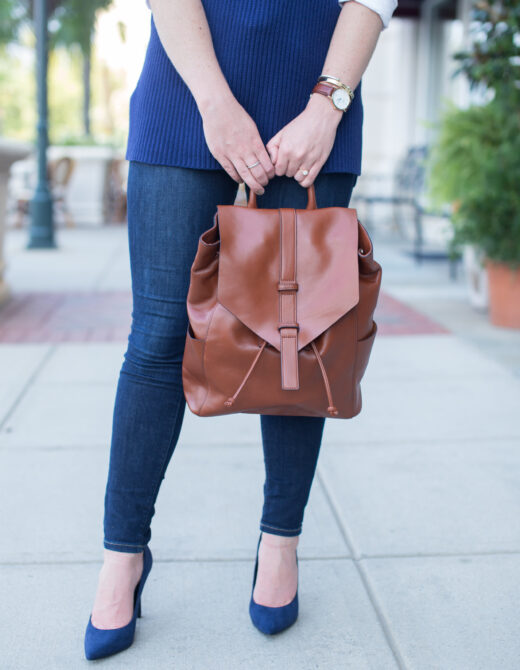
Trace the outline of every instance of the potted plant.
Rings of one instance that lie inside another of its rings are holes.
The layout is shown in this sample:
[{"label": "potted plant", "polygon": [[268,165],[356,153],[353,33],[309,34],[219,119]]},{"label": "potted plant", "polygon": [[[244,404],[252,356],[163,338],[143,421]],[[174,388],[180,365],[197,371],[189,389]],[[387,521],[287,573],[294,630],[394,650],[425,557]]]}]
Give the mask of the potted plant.
[{"label": "potted plant", "polygon": [[438,138],[431,152],[429,188],[430,195],[435,203],[452,203],[454,234],[450,243],[455,249],[464,244],[474,244],[481,252],[488,279],[490,321],[494,324],[505,327],[520,328],[520,39],[520,16],[516,0],[502,0],[502,2],[477,2],[473,11],[479,36],[468,50],[454,55],[462,63],[458,71],[463,71],[468,75],[471,85],[484,87],[489,97],[485,103],[460,109],[449,103],[441,119]]}]

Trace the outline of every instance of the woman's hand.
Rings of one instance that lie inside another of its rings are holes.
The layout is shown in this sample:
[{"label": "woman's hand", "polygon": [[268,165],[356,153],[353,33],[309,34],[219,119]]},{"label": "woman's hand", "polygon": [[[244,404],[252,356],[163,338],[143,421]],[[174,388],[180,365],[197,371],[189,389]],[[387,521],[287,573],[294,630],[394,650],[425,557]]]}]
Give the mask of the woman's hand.
[{"label": "woman's hand", "polygon": [[[150,0],[154,19],[161,42],[169,58],[193,95],[202,118],[205,137],[210,152],[233,179],[239,183],[245,181],[251,189],[260,195],[264,192],[263,187],[274,174],[274,167],[261,139],[255,123],[235,98],[222,72],[215,53],[206,14],[201,0]],[[250,169],[245,165],[252,165],[259,161],[258,165]]]},{"label": "woman's hand", "polygon": [[[305,110],[296,117],[269,140],[266,146],[275,167],[275,175],[285,175],[295,178],[301,186],[307,188],[312,184],[328,157],[332,149],[336,135],[337,127],[343,116],[344,112],[334,109],[330,100],[320,94],[313,94],[310,98]],[[303,174],[302,169],[309,170],[308,176]]]},{"label": "woman's hand", "polygon": [[[275,174],[274,166],[267,152],[254,121],[234,97],[230,96],[226,98],[222,97],[205,105],[201,110],[205,139],[211,153],[233,179],[239,183],[243,181],[255,192],[259,195],[264,194],[264,187]],[[246,167],[259,162],[254,168]]]}]

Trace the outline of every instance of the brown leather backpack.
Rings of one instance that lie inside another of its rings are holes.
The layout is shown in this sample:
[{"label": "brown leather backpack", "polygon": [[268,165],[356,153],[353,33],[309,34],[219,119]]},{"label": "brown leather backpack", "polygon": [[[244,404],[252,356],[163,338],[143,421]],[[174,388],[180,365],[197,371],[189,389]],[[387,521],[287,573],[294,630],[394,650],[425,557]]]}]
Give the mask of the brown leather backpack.
[{"label": "brown leather backpack", "polygon": [[334,207],[316,208],[314,185],[308,189],[307,209],[257,209],[255,192],[251,191],[247,207],[235,205],[218,206],[212,227],[201,235],[192,268],[187,303],[189,322],[183,362],[183,380],[185,396],[191,411],[200,416],[210,416],[240,412],[264,414],[324,416],[351,418],[362,410],[360,382],[367,366],[377,329],[373,316],[380,288],[382,268],[374,259],[371,240],[353,208]]}]

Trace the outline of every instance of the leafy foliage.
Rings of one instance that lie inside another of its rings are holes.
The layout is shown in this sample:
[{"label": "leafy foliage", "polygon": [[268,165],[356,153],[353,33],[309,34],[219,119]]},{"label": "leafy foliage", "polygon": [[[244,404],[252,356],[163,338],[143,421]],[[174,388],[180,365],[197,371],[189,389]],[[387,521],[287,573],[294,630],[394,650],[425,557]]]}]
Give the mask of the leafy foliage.
[{"label": "leafy foliage", "polygon": [[[63,45],[68,47],[77,45],[85,55],[90,53],[90,47],[95,26],[96,15],[99,10],[108,8],[114,0],[47,0],[48,16],[51,20],[50,25],[51,45]],[[0,4],[0,43],[7,43],[17,40],[21,26],[32,23],[34,13],[34,0],[2,0]]]},{"label": "leafy foliage", "polygon": [[[22,27],[32,22],[34,13],[34,0],[1,0],[0,5],[0,44],[5,44],[16,40]],[[47,0],[47,8],[48,16],[52,17],[56,9],[61,5],[64,0]]]},{"label": "leafy foliage", "polygon": [[90,111],[91,101],[91,55],[93,35],[95,28],[97,11],[108,8],[112,4],[112,0],[64,0],[54,15],[58,28],[51,38],[51,46],[62,45],[68,48],[75,47],[79,49],[83,57],[83,89],[84,93],[83,104],[83,114],[84,134],[89,137],[91,133]]},{"label": "leafy foliage", "polygon": [[463,110],[451,106],[444,114],[437,143],[432,152],[429,186],[431,195],[437,203],[451,202],[455,204],[453,215],[454,233],[452,244],[473,243],[480,247],[490,259],[508,263],[513,267],[520,264],[520,114],[508,114],[502,105],[494,101],[482,106],[476,106]]},{"label": "leafy foliage", "polygon": [[520,2],[516,0],[477,0],[472,9],[473,28],[472,32],[473,42],[469,50],[456,52],[453,57],[461,64],[456,73],[465,72],[472,87],[483,85],[495,91],[496,97],[504,101],[518,105],[520,100]]},{"label": "leafy foliage", "polygon": [[2,101],[0,105],[0,136],[4,135],[22,141],[28,142],[33,141],[34,129],[36,125],[35,82],[33,69],[28,69],[15,54],[11,54],[5,45],[0,45],[0,86]]},{"label": "leafy foliage", "polygon": [[12,40],[15,35],[17,35],[21,25],[26,17],[26,12],[25,7],[15,0],[3,0],[0,3],[0,44],[4,44]]},{"label": "leafy foliage", "polygon": [[108,8],[112,3],[113,0],[64,0],[57,9],[53,17],[57,23],[58,27],[52,36],[52,43],[58,45],[63,45],[68,47],[78,45],[83,55],[89,55],[95,26],[96,15],[99,10]]},{"label": "leafy foliage", "polygon": [[[99,10],[106,9],[112,4],[113,0],[45,0],[47,4],[47,9],[49,32],[49,45],[51,52],[58,46],[64,46],[72,55],[77,50],[83,57],[82,77],[83,81],[83,106],[82,113],[84,134],[90,136],[91,74],[91,47],[97,14]],[[0,7],[0,45],[6,44],[20,40],[24,28],[32,27],[34,15],[35,0],[1,0]],[[0,124],[8,127],[12,125],[7,113],[0,113]],[[0,71],[0,78],[5,79],[6,75]]]},{"label": "leafy foliage", "polygon": [[520,3],[516,0],[503,0],[499,2],[477,1],[473,14],[481,39],[475,41],[471,49],[456,55],[472,86],[480,85],[494,91],[494,98],[486,104],[460,109],[449,103],[440,121],[439,134],[429,161],[429,193],[435,204],[452,203],[454,231],[451,245],[454,249],[463,243],[472,243],[481,248],[488,258],[508,264],[511,268],[520,267]]}]

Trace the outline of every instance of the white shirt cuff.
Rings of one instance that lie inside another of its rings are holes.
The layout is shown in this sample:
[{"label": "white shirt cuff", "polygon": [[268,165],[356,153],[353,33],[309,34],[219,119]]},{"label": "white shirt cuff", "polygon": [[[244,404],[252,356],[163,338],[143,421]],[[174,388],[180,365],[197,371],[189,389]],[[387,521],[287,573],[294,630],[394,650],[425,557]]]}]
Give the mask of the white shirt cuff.
[{"label": "white shirt cuff", "polygon": [[[397,7],[399,1],[395,0],[355,0],[364,5],[375,12],[380,16],[383,23],[383,30],[387,28],[393,13]],[[349,0],[338,0],[340,5]]]}]

